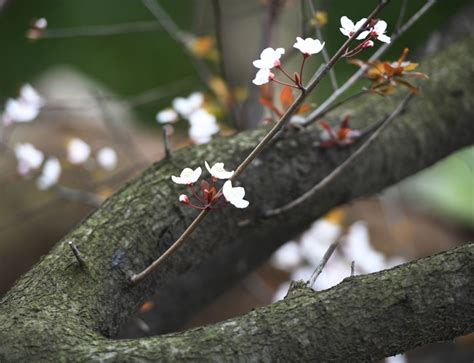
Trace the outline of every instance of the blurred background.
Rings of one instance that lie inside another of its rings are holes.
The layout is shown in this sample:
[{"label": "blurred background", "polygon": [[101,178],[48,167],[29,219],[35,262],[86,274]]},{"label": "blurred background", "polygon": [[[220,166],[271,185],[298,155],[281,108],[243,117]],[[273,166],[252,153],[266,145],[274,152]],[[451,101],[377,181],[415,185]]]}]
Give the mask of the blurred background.
[{"label": "blurred background", "polygon": [[[214,1],[121,1],[119,7],[117,1],[0,0],[0,110],[6,112],[8,100],[21,97],[22,84],[31,84],[42,99],[40,113],[29,122],[3,123],[1,131],[0,170],[0,296],[67,232],[121,185],[164,156],[163,128],[173,150],[190,144],[187,122],[179,121],[170,126],[156,120],[157,113],[171,106],[175,97],[186,97],[194,92],[202,92],[206,108],[216,118],[221,135],[260,126],[264,111],[258,102],[259,90],[250,83],[256,72],[251,63],[265,46],[291,48],[295,37],[305,33],[314,36],[307,2],[296,0],[220,0],[217,14]],[[472,239],[474,230],[474,147],[462,151],[376,196],[357,201],[333,211],[280,249],[268,262],[187,324],[184,328],[220,321],[284,297],[290,279],[308,279],[329,244],[340,238],[340,246],[318,280],[317,289],[329,288],[351,274],[352,260],[355,274],[372,272],[448,249]],[[392,46],[383,58],[395,61],[405,47],[411,48],[410,59],[421,59],[433,50],[455,14],[473,10],[472,0],[440,1]],[[374,1],[313,0],[316,9],[327,13],[327,23],[321,28],[328,52],[333,55],[344,39],[338,29],[341,15],[359,20],[374,7]],[[18,175],[18,162],[14,147],[19,143],[30,143],[43,153],[45,160],[53,155],[60,161],[61,173],[55,187],[39,190],[36,181],[41,169],[27,175]],[[418,362],[473,362],[472,339],[468,337],[457,342],[424,348],[397,359]],[[425,1],[395,1],[382,13],[391,33],[405,5],[405,20],[414,14]],[[148,319],[154,303],[149,302],[124,330],[121,337],[151,334]],[[354,66],[341,62],[335,70],[340,84],[356,70]],[[332,91],[327,78],[311,101],[319,105]],[[104,165],[99,153],[105,148],[112,149],[115,159]],[[308,72],[316,69],[322,61],[320,56],[311,58],[306,67]],[[287,68],[296,69],[300,60],[289,54]],[[358,91],[365,84],[361,81],[348,94]],[[239,107],[229,107],[230,101],[238,103]],[[45,17],[47,27],[37,20]],[[180,30],[170,36],[169,28]]]}]

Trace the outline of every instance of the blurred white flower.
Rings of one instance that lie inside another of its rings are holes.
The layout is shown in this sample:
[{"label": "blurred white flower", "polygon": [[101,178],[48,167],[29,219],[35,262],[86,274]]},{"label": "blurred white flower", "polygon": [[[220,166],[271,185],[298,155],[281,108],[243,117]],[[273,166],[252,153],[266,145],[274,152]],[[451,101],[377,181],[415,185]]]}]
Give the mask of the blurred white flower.
[{"label": "blurred white flower", "polygon": [[97,154],[97,161],[100,167],[108,171],[115,169],[118,159],[116,151],[113,148],[109,147],[104,147],[98,151]]},{"label": "blurred white flower", "polygon": [[48,25],[47,20],[47,19],[43,17],[36,20],[33,25],[36,29],[42,30],[46,29],[47,25]]},{"label": "blurred white flower", "polygon": [[255,78],[252,81],[254,84],[259,86],[267,83],[276,76],[269,70],[271,69],[260,69],[256,74]]},{"label": "blurred white flower", "polygon": [[[351,37],[367,20],[365,17],[360,20],[354,25],[353,21],[346,16],[342,16],[340,20],[341,26],[340,30],[342,34],[348,37]],[[365,39],[369,33],[369,31],[364,31],[355,39],[360,40]]]},{"label": "blurred white flower", "polygon": [[391,38],[385,34],[387,28],[387,24],[384,20],[379,20],[371,30],[375,34],[377,39],[382,42],[389,44],[391,42]]},{"label": "blurred white flower", "polygon": [[91,151],[90,146],[82,140],[78,138],[73,138],[68,142],[67,147],[67,155],[68,161],[72,164],[81,164],[85,162],[89,158]]},{"label": "blurred white flower", "polygon": [[17,168],[18,173],[23,176],[27,175],[31,171],[40,167],[44,159],[44,156],[42,152],[29,143],[20,143],[15,145],[14,149],[15,155],[18,161]]},{"label": "blurred white flower", "polygon": [[220,131],[216,121],[216,117],[204,109],[199,109],[191,114],[189,117],[189,121],[191,126],[189,130],[189,135],[192,141],[196,144],[201,144],[209,142],[212,138],[212,134],[213,135]]},{"label": "blurred white flower", "polygon": [[294,270],[290,278],[293,281],[305,281],[305,282],[309,280],[311,276],[314,271],[314,267],[305,266],[301,266]]},{"label": "blurred white flower", "polygon": [[238,208],[245,208],[249,205],[249,201],[243,199],[245,195],[245,191],[243,187],[233,187],[231,182],[232,181],[228,180],[224,183],[223,188],[223,192],[225,199],[233,205]]},{"label": "blurred white flower", "polygon": [[277,48],[276,50],[270,47],[263,49],[260,55],[260,59],[253,61],[253,65],[257,68],[262,69],[270,69],[280,64],[280,58],[286,51],[282,48]]},{"label": "blurred white flower", "polygon": [[51,187],[57,183],[61,174],[61,166],[59,160],[55,157],[49,157],[45,163],[43,167],[42,172],[37,181],[37,187],[41,190],[47,189]]},{"label": "blurred white flower", "polygon": [[29,122],[35,119],[38,115],[42,107],[45,103],[44,99],[42,98],[30,84],[26,84],[21,87],[19,96],[16,100],[11,98],[6,101],[4,114],[2,118],[5,125],[8,125],[14,122]]},{"label": "blurred white flower", "polygon": [[190,200],[188,196],[184,194],[180,194],[182,195],[179,195],[179,201],[182,203],[186,204],[190,203]]},{"label": "blurred white flower", "polygon": [[211,167],[205,160],[205,165],[207,169],[212,176],[213,177],[217,179],[228,179],[232,177],[234,173],[234,171],[229,171],[225,170],[224,165],[224,163],[216,163]]},{"label": "blurred white flower", "polygon": [[302,37],[298,37],[296,38],[297,42],[292,46],[295,48],[300,50],[303,54],[304,55],[311,56],[309,55],[320,53],[323,48],[325,44],[324,41],[322,44],[319,39],[314,39],[309,37],[305,39],[300,38]]},{"label": "blurred white flower", "polygon": [[161,111],[157,113],[156,118],[157,122],[162,123],[171,123],[177,121],[178,117],[178,115],[176,111],[170,108]]},{"label": "blurred white flower", "polygon": [[194,92],[186,98],[182,97],[175,98],[172,103],[174,110],[184,117],[187,118],[194,112],[201,108],[204,101],[204,97],[202,93],[198,92]]},{"label": "blurred white flower", "polygon": [[30,84],[24,84],[21,88],[19,98],[27,103],[31,105],[37,106],[39,108],[45,105],[45,101]]},{"label": "blurred white flower", "polygon": [[321,260],[328,247],[338,239],[342,231],[341,226],[323,219],[320,219],[313,223],[311,227],[301,235],[301,253],[310,263],[312,265],[316,266]]},{"label": "blurred white flower", "polygon": [[201,167],[198,167],[194,170],[190,169],[192,168],[187,168],[183,169],[179,177],[173,176],[171,176],[172,181],[178,184],[192,184],[196,182],[199,178],[202,172],[202,171]]},{"label": "blurred white flower", "polygon": [[303,261],[300,251],[300,247],[299,244],[293,241],[290,241],[281,246],[273,255],[271,259],[271,264],[275,267],[282,270],[290,271],[300,265]]}]

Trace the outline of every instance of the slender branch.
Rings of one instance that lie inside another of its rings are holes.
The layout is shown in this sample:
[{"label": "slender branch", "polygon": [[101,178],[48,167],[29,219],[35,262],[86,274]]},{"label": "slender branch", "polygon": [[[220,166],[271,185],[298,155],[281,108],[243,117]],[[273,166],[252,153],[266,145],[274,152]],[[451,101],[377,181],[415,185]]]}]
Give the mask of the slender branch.
[{"label": "slender branch", "polygon": [[402,3],[400,9],[399,16],[396,23],[395,28],[397,32],[400,28],[403,22],[406,12],[406,11],[408,0],[402,0]]},{"label": "slender branch", "polygon": [[[334,91],[338,89],[337,78],[333,68],[331,69],[329,73],[330,80]],[[316,37],[322,42],[324,42],[324,40],[321,29],[317,24],[315,28]],[[325,63],[328,63],[330,59],[329,54],[324,46],[322,50],[323,60],[324,58]],[[316,9],[315,8],[312,0],[307,0],[312,17],[316,13]]]},{"label": "slender branch", "polygon": [[284,206],[265,212],[266,217],[274,216],[285,212],[297,206],[324,188],[346,169],[347,167],[351,165],[353,161],[375,141],[380,134],[405,108],[408,102],[412,99],[414,95],[413,93],[409,93],[396,108],[380,125],[364,143],[341,164],[308,191]]},{"label": "slender branch", "polygon": [[212,0],[212,4],[214,15],[215,33],[216,37],[216,41],[219,54],[219,66],[221,75],[223,80],[227,83],[227,75],[225,63],[224,52],[223,32],[222,27],[222,16],[220,2],[219,0]]},{"label": "slender branch", "polygon": [[[285,113],[267,134],[262,139],[250,153],[235,170],[234,175],[229,179],[233,182],[237,179],[250,163],[270,144],[273,138],[287,123],[293,114],[297,111],[304,101],[307,95],[319,84],[321,80],[334,65],[344,54],[353,40],[367,27],[370,22],[391,0],[382,0],[368,17],[366,21],[340,48],[327,64],[319,71],[314,76],[306,88],[302,87],[302,91]],[[153,272],[182,245],[207,215],[210,209],[207,209],[202,211],[185,231],[168,250],[143,271],[138,274],[133,275],[130,280],[134,285],[144,280],[147,276]],[[148,0],[141,0],[147,3]]]},{"label": "slender branch", "polygon": [[168,125],[164,125],[163,129],[162,127],[163,143],[165,155],[165,158],[169,158],[171,155],[170,143],[169,138],[169,129]]},{"label": "slender branch", "polygon": [[156,19],[170,37],[180,44],[185,53],[188,55],[198,74],[207,87],[209,82],[212,77],[212,73],[202,61],[196,57],[194,53],[189,48],[189,38],[177,25],[159,3],[154,0],[142,0],[142,2]]},{"label": "slender branch", "polygon": [[85,260],[77,247],[72,241],[69,241],[68,244],[72,251],[81,268],[86,268],[86,265]]},{"label": "slender branch", "polygon": [[[356,83],[365,73],[368,67],[367,66],[363,66],[356,72],[341,86],[326,99],[318,108],[313,111],[306,117],[306,122],[302,125],[307,126],[317,120],[323,114],[327,112],[326,109],[340,96]],[[390,45],[411,27],[422,16],[435,4],[437,0],[428,0],[423,7],[418,10],[401,28],[396,30],[391,36],[391,44],[384,44],[369,58],[369,62],[379,59],[383,55]]]},{"label": "slender branch", "polygon": [[140,22],[106,25],[73,27],[65,28],[49,29],[45,30],[39,39],[49,39],[68,38],[86,36],[103,36],[121,34],[143,32],[150,32],[158,30],[163,30],[161,26],[155,22],[145,21],[140,21]]},{"label": "slender branch", "polygon": [[339,244],[340,238],[339,238],[329,246],[317,267],[315,269],[313,273],[307,283],[307,286],[312,288],[314,285],[317,279],[323,270],[333,253]]},{"label": "slender branch", "polygon": [[184,243],[210,211],[210,209],[204,209],[199,214],[183,233],[173,244],[169,249],[143,271],[130,277],[130,282],[135,285],[143,281],[146,277],[152,273],[164,262],[178,250],[180,246]]}]

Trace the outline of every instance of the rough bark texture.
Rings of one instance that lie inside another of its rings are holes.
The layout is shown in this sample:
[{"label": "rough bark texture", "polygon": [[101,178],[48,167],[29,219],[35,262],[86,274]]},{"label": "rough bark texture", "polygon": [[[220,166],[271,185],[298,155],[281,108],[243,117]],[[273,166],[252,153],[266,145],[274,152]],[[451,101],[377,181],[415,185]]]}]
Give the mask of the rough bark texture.
[{"label": "rough bark texture", "polygon": [[[67,236],[38,264],[18,281],[15,287],[0,301],[0,360],[19,361],[110,359],[123,360],[191,358],[208,357],[218,360],[224,357],[246,360],[254,353],[261,359],[281,359],[316,358],[323,360],[339,359],[363,361],[406,350],[427,342],[448,339],[472,330],[472,245],[424,261],[387,272],[349,280],[336,288],[318,294],[300,289],[288,300],[233,321],[184,333],[142,340],[118,341],[109,340],[146,297],[156,291],[173,296],[167,300],[182,309],[175,298],[182,298],[190,275],[200,283],[212,281],[209,296],[215,293],[256,266],[281,244],[331,208],[354,198],[376,192],[430,165],[459,148],[474,143],[472,117],[474,109],[474,39],[470,38],[427,62],[424,70],[431,77],[420,98],[413,101],[406,112],[362,157],[327,188],[296,210],[273,218],[262,218],[264,210],[283,204],[307,190],[349,155],[354,148],[320,150],[314,146],[315,130],[288,135],[266,152],[244,173],[240,179],[247,189],[251,207],[244,211],[229,208],[211,214],[184,247],[145,283],[134,288],[126,283],[130,273],[141,270],[167,248],[193,218],[194,212],[175,203],[181,189],[169,182],[170,175],[178,173],[183,167],[221,160],[233,167],[246,155],[262,135],[262,130],[241,134],[203,146],[179,150],[170,160],[158,163],[111,198]],[[367,103],[353,107],[355,125],[364,126],[381,118],[393,109],[397,101],[375,97]],[[80,270],[68,246],[72,240],[87,258],[88,270]],[[396,321],[383,319],[385,309],[394,317],[403,317]],[[320,319],[326,323],[314,329]]]}]

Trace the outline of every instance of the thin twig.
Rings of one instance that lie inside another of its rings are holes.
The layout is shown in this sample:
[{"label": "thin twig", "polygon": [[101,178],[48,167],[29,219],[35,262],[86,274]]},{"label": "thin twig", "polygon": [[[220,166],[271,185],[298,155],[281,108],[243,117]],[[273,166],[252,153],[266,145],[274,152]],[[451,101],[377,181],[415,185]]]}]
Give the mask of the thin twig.
[{"label": "thin twig", "polygon": [[199,76],[206,85],[207,86],[212,77],[212,73],[202,61],[196,57],[194,53],[189,48],[189,38],[176,24],[160,4],[159,4],[154,0],[142,0],[142,2],[156,19],[158,22],[168,34],[172,38],[180,45],[191,61]]},{"label": "thin twig", "polygon": [[395,28],[397,32],[400,28],[402,24],[405,17],[408,0],[402,0],[402,1],[399,14],[395,27]]},{"label": "thin twig", "polygon": [[39,39],[51,39],[66,38],[86,36],[103,36],[121,34],[143,32],[150,32],[158,30],[162,30],[162,26],[155,22],[145,21],[138,22],[107,25],[89,26],[85,26],[65,28],[48,29],[44,31]]},{"label": "thin twig", "polygon": [[351,263],[351,268],[350,277],[354,277],[355,275],[355,262],[354,259]]},{"label": "thin twig", "polygon": [[[369,23],[391,0],[381,0],[377,6],[368,17],[366,21],[340,48],[327,64],[321,70],[317,72],[309,83],[307,87],[302,89],[302,91],[285,113],[280,119],[241,163],[236,169],[233,175],[230,179],[233,183],[238,178],[245,169],[271,142],[273,138],[287,123],[293,114],[297,111],[304,101],[307,95],[319,84],[321,80],[334,65],[344,54],[353,40],[358,36]],[[210,210],[206,209],[201,211],[191,224],[168,250],[143,271],[130,277],[131,284],[136,284],[142,281],[153,272],[183,244],[202,221],[206,217]]]},{"label": "thin twig", "polygon": [[360,155],[377,139],[380,134],[405,108],[407,104],[415,94],[409,93],[401,102],[397,107],[380,125],[365,142],[363,142],[357,150],[353,153],[341,164],[319,182],[306,192],[286,205],[266,212],[265,215],[267,217],[274,216],[285,212],[299,205],[327,186],[331,182],[345,170]]},{"label": "thin twig", "polygon": [[227,83],[227,75],[225,63],[224,52],[223,32],[222,25],[222,17],[221,8],[219,0],[213,0],[212,3],[214,14],[215,33],[216,39],[217,48],[219,53],[219,66],[222,79]]},{"label": "thin twig", "polygon": [[[369,66],[364,65],[356,72],[341,86],[326,99],[318,108],[313,111],[306,117],[306,122],[302,125],[307,126],[314,122],[324,113],[326,113],[326,109],[340,96],[356,83],[365,73]],[[391,36],[391,44],[384,44],[370,57],[368,61],[371,62],[380,58],[394,41],[400,37],[404,33],[422,16],[435,4],[437,0],[428,0],[423,7],[418,10],[401,28],[396,30]]]},{"label": "thin twig", "polygon": [[[334,69],[331,69],[329,73],[330,80],[334,91],[338,89],[337,78]],[[322,42],[324,42],[323,36],[320,28],[316,23],[315,30],[317,39],[318,39]],[[329,55],[326,48],[324,47],[323,46],[322,53],[325,63],[328,63],[330,59]],[[307,0],[311,14],[313,17],[315,15],[316,11],[312,0]]]},{"label": "thin twig", "polygon": [[164,125],[162,129],[163,143],[165,155],[165,158],[170,158],[171,154],[169,138],[169,129],[168,125]]},{"label": "thin twig", "polygon": [[339,238],[329,246],[320,262],[314,271],[307,283],[307,286],[311,288],[313,287],[317,279],[323,270],[331,256],[337,247],[340,240],[340,238]]},{"label": "thin twig", "polygon": [[68,244],[72,251],[81,268],[86,268],[86,263],[84,258],[75,244],[71,241],[69,241]]}]

